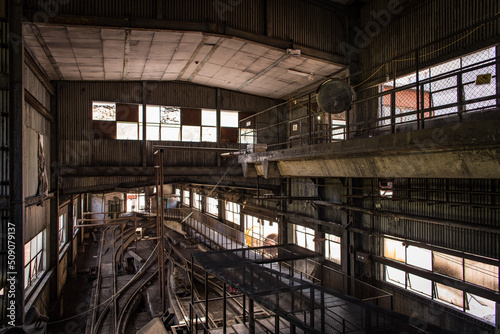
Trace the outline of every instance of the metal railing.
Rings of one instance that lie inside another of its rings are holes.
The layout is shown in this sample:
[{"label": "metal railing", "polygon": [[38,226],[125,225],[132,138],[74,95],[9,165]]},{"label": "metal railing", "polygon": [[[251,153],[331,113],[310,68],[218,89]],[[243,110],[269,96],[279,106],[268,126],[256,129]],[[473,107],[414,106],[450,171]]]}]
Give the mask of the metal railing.
[{"label": "metal railing", "polygon": [[[266,144],[269,151],[288,148],[387,134],[441,126],[445,124],[456,124],[489,116],[499,109],[500,93],[497,87],[497,65],[500,61],[500,56],[496,54],[495,46],[431,67],[420,69],[417,61],[413,59],[413,72],[398,76],[395,70],[387,70],[385,80],[379,79],[378,84],[357,89],[357,96],[350,111],[334,115],[326,113],[317,106],[316,95],[310,93],[294,98],[241,120],[239,128],[245,128],[248,138],[252,138],[254,143]],[[395,58],[393,63],[411,60]],[[246,145],[242,143],[239,150],[245,149]]]}]

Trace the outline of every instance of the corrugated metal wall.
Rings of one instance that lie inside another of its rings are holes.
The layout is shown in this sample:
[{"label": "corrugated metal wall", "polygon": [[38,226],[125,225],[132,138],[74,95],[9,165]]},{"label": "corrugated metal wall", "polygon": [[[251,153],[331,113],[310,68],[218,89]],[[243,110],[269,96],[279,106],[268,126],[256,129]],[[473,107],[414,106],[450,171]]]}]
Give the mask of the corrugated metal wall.
[{"label": "corrugated metal wall", "polygon": [[[398,2],[402,5],[396,8],[397,14],[391,14],[386,27],[381,29],[376,17],[383,13],[382,19],[386,22],[388,5],[395,2],[388,0],[374,0],[366,3],[362,9],[360,23],[353,46],[361,50],[361,57],[360,61],[362,73],[354,78],[353,82],[359,82],[373,73],[377,67],[392,60],[395,54],[399,59],[411,58],[415,56],[414,50],[419,49],[419,56],[428,55],[419,59],[420,64],[427,63],[427,67],[435,61],[441,62],[472,50],[488,46],[488,41],[495,40],[499,43],[500,27],[499,19],[492,19],[500,9],[500,3],[496,0],[471,1],[467,0],[448,0],[420,1],[402,0]],[[403,72],[406,68],[415,68],[415,61],[397,62],[397,72]],[[380,71],[371,79],[385,78],[386,74],[392,74],[392,68],[390,63],[387,68]],[[472,32],[483,22],[483,26]],[[461,38],[472,31],[466,38]]]},{"label": "corrugated metal wall", "polygon": [[[92,124],[92,101],[100,101],[153,104],[198,108],[216,108],[217,89],[198,85],[172,82],[149,82],[144,84],[144,94],[142,82],[61,82],[58,87],[59,153],[59,161],[62,165],[75,166],[142,166],[142,141],[130,140],[94,139]],[[275,100],[240,93],[221,90],[220,109],[257,112],[276,104]],[[217,154],[213,152],[175,151],[168,151],[165,155],[165,162],[167,166],[191,166],[196,167],[217,165]],[[198,143],[160,142],[146,141],[146,148],[147,165],[153,166],[153,145],[199,146],[214,147],[214,143]],[[235,148],[235,144],[229,146]]]},{"label": "corrugated metal wall", "polygon": [[[381,200],[381,209],[393,212],[401,212],[420,216],[438,218],[461,222],[466,222],[484,225],[500,226],[500,195],[497,190],[500,185],[500,180],[452,179],[394,179],[394,194],[392,199]],[[468,253],[498,259],[500,255],[500,235],[496,234],[462,228],[438,225],[416,221],[404,220],[397,221],[386,217],[379,217],[375,220],[376,228],[380,233],[392,235]],[[366,201],[364,205],[370,207],[370,203]]]},{"label": "corrugated metal wall", "polygon": [[177,22],[214,23],[254,34],[266,36],[289,42],[296,43],[323,51],[342,55],[341,42],[345,41],[347,35],[346,16],[342,13],[321,7],[303,0],[216,0],[212,1],[202,0],[151,0],[147,1],[125,0],[73,0],[61,2],[56,2],[52,4],[35,0],[27,0],[25,4],[25,9],[33,11],[40,11],[39,19],[46,15],[106,16],[120,18],[128,17],[133,18],[158,19]]},{"label": "corrugated metal wall", "polygon": [[268,26],[268,35],[272,37],[310,47],[336,54],[343,55],[343,50],[341,43],[347,41],[347,20],[346,16],[338,12],[327,10],[325,8],[318,6],[299,0],[272,0],[267,3],[269,3],[268,16],[272,26]]}]

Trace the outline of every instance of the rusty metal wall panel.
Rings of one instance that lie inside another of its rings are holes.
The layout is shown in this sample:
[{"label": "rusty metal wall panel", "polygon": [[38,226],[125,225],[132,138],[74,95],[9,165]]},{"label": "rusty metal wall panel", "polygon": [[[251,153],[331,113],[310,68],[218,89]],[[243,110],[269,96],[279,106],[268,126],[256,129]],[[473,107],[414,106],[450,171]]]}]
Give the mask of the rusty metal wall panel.
[{"label": "rusty metal wall panel", "polygon": [[267,26],[269,36],[339,55],[344,55],[341,43],[347,41],[347,19],[345,15],[337,11],[329,10],[319,6],[300,0],[269,0],[268,15],[270,25]]},{"label": "rusty metal wall panel", "polygon": [[[382,210],[407,213],[427,217],[432,217],[463,222],[495,226],[500,226],[500,195],[496,190],[500,185],[500,180],[466,179],[394,179],[394,185],[395,191],[392,199],[381,200]],[[462,228],[443,226],[415,221],[405,220],[399,221],[385,217],[376,217],[376,227],[381,233],[405,238],[447,248],[493,258],[499,258],[500,250],[500,235]]]},{"label": "rusty metal wall panel", "polygon": [[25,64],[24,68],[24,72],[23,85],[46,109],[50,110],[50,93],[48,92],[40,81],[27,65]]},{"label": "rusty metal wall panel", "polygon": [[[132,140],[94,139],[92,123],[92,101],[100,101],[151,104],[198,108],[216,108],[217,89],[187,83],[165,82],[157,83],[148,81],[145,85],[145,92],[143,100],[143,82],[92,82],[62,82],[58,84],[59,155],[59,162],[64,165],[75,166],[142,166],[142,141]],[[242,111],[259,111],[275,104],[275,100],[240,93],[221,90],[221,108]],[[166,153],[165,162],[172,166],[217,166],[217,153],[211,152],[178,151]],[[184,145],[192,147],[192,143],[166,142],[158,142],[146,141],[146,156],[148,166],[153,165],[153,145],[157,144]],[[196,143],[196,146],[202,146],[215,147],[214,143]]]},{"label": "rusty metal wall panel", "polygon": [[53,16],[58,14],[73,15],[98,16],[127,17],[132,17],[151,18],[156,17],[156,1],[119,0],[115,1],[87,0],[81,0],[59,1],[52,2],[32,0],[24,1],[24,6],[25,10],[38,11],[38,19],[43,19],[45,15]]},{"label": "rusty metal wall panel", "polygon": [[174,82],[160,82],[158,83],[148,82],[146,88],[146,103],[152,104],[196,108],[207,108],[214,109],[216,106],[216,89],[214,88],[186,83]]},{"label": "rusty metal wall panel", "polygon": [[[382,64],[389,62],[388,67],[375,75],[372,79],[383,78],[388,74],[392,75],[391,61],[395,55],[400,59],[411,59],[407,61],[397,61],[397,72],[404,72],[406,68],[415,68],[415,50],[419,49],[419,61],[422,66],[427,66],[453,58],[476,49],[484,48],[498,39],[500,32],[500,22],[496,19],[492,19],[500,9],[500,4],[495,0],[476,1],[460,0],[446,0],[424,1],[419,2],[407,0],[398,1],[404,9],[395,13],[390,14],[387,21],[388,4],[394,2],[387,0],[374,0],[366,3],[362,8],[360,23],[356,31],[356,39],[352,46],[360,51],[361,56],[362,72],[358,82],[369,76]],[[374,18],[383,12],[384,21],[389,23],[379,24],[379,20]],[[484,20],[490,20],[474,31]],[[472,33],[462,39],[467,33]]]},{"label": "rusty metal wall panel", "polygon": [[221,90],[221,103],[220,108],[226,110],[234,110],[248,112],[258,112],[269,108],[279,103],[279,101],[263,97],[260,97],[238,92],[223,90]]}]

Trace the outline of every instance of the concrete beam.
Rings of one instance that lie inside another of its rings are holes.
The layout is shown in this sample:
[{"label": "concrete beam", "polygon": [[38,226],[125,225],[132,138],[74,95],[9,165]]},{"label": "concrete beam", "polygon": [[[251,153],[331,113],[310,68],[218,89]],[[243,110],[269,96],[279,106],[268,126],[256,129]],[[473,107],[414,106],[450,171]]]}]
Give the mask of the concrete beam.
[{"label": "concrete beam", "polygon": [[258,176],[255,165],[256,164],[242,163],[243,176],[246,178],[252,177],[256,177]]},{"label": "concrete beam", "polygon": [[276,162],[282,177],[378,177],[385,178],[396,177],[457,178],[498,178],[500,174],[500,119],[449,125],[442,127],[368,138],[361,138],[332,143],[320,144],[269,152],[240,155],[237,160],[241,163],[261,165],[265,161]]},{"label": "concrete beam", "polygon": [[278,163],[273,161],[270,162],[268,159],[264,159],[262,165],[265,179],[272,178],[280,178],[281,176],[278,166]]}]

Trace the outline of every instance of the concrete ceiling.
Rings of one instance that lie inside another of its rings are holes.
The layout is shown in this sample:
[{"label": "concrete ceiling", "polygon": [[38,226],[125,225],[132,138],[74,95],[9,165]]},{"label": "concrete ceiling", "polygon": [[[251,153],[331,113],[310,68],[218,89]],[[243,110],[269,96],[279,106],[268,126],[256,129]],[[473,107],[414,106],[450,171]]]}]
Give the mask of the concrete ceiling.
[{"label": "concrete ceiling", "polygon": [[200,32],[159,31],[92,27],[43,25],[30,23],[26,23],[24,27],[25,42],[46,72],[51,80],[144,80],[183,81],[274,98],[281,98],[309,87],[342,70],[342,66],[331,62],[302,55],[290,55],[284,50],[235,38],[204,34]]}]

